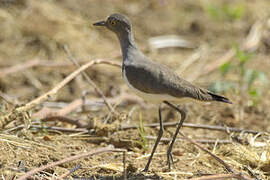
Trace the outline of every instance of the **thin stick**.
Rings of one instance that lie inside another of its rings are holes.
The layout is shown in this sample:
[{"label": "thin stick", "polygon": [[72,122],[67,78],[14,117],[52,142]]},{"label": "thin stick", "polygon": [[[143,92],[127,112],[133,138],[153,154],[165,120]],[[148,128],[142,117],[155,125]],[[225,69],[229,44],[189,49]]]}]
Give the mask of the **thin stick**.
[{"label": "thin stick", "polygon": [[[75,128],[77,129],[71,128],[58,127],[50,126],[46,126],[34,125],[29,126],[33,128],[45,129],[58,131],[67,132],[76,132],[80,133],[78,132],[84,133],[82,132],[86,133],[90,133],[88,132],[90,131],[84,128]],[[24,126],[25,125],[22,125],[22,129]]]},{"label": "thin stick", "polygon": [[109,146],[104,148],[99,148],[92,151],[80,154],[63,159],[46,165],[40,167],[27,172],[27,173],[17,179],[18,180],[24,180],[33,175],[39,172],[52,167],[65,163],[80,159],[81,158],[85,158],[85,157],[94,155],[107,152],[122,152],[126,150],[112,148],[112,147]]},{"label": "thin stick", "polygon": [[57,179],[61,180],[62,179],[66,177],[76,171],[81,168],[81,164],[76,165],[74,168],[73,168],[67,172],[58,177]]},{"label": "thin stick", "polygon": [[[16,65],[9,64],[10,67],[2,68],[0,70],[0,77],[3,77],[8,75],[11,74],[19,72],[24,71],[27,69],[34,67],[48,67],[53,68],[67,66],[73,66],[75,65],[71,62],[55,61],[47,60],[33,59],[35,60],[30,60],[26,62],[20,63],[21,64],[16,63]],[[89,62],[89,60],[81,60],[80,63],[85,63]]]},{"label": "thin stick", "polygon": [[6,102],[11,105],[14,105],[15,104],[12,99],[11,97],[10,97],[6,94],[1,91],[0,92],[0,98],[4,100]]},{"label": "thin stick", "polygon": [[127,180],[127,176],[126,167],[126,151],[123,151],[123,176],[124,180]]},{"label": "thin stick", "polygon": [[[234,170],[223,160],[216,155],[211,152],[203,147],[202,146],[191,139],[187,137],[181,132],[179,132],[185,139],[196,146],[200,149],[204,151],[210,155],[216,160],[224,166],[227,171],[232,173],[235,174],[236,174]],[[252,180],[248,177],[247,177],[244,175],[239,174],[240,179],[247,180]]]},{"label": "thin stick", "polygon": [[[213,139],[197,139],[193,141],[196,141],[194,142],[205,144],[230,144],[233,143],[229,140],[225,140]],[[161,138],[161,140],[159,141],[164,142],[169,142],[173,139],[171,138]],[[145,138],[148,140],[154,140],[157,138],[154,136],[146,136]],[[177,138],[176,141],[184,141],[187,139],[183,138]]]},{"label": "thin stick", "polygon": [[[188,123],[183,123],[183,127],[188,127],[193,128],[204,129],[220,131],[227,132],[243,132],[247,133],[256,134],[260,133],[259,131],[243,129],[241,129],[230,127],[215,126],[211,125],[198,124]],[[139,127],[136,125],[122,125],[121,128],[122,130],[131,129],[135,129]],[[164,127],[174,127],[179,123],[177,122],[166,122],[165,124],[164,122]],[[145,124],[144,127],[158,127],[159,125],[159,123],[154,123],[150,124]]]},{"label": "thin stick", "polygon": [[31,61],[20,63],[22,64],[18,64],[14,66],[8,68],[2,69],[0,73],[0,77],[3,77],[10,74],[17,72],[22,71],[24,70],[32,67],[35,66],[40,63],[40,60],[31,60]]},{"label": "thin stick", "polygon": [[[78,133],[90,133],[88,132],[90,131],[85,128],[66,128],[62,127],[48,126],[37,125],[31,124],[30,127],[31,128],[43,129],[55,131],[66,132],[75,133],[73,132]],[[21,129],[25,127],[25,125],[20,125],[13,128],[9,129],[5,131],[7,133],[17,130]]]},{"label": "thin stick", "polygon": [[[76,99],[69,103],[63,102],[47,102],[43,103],[43,108],[37,112],[32,114],[32,117],[37,118],[44,118],[50,116],[62,116],[66,115],[71,112],[78,109],[79,107],[83,108],[82,106],[86,107],[90,107],[95,106],[96,108],[101,107],[104,105],[104,101],[99,98],[92,98],[84,100],[81,98],[77,99]],[[138,103],[142,103],[142,100],[138,97],[129,95],[125,93],[121,93],[119,96],[111,97],[106,99],[112,104],[117,104],[120,100],[121,102]],[[58,110],[47,108],[47,106],[59,108],[62,108]]]},{"label": "thin stick", "polygon": [[[52,126],[51,126],[32,125],[31,124],[30,128],[44,129],[49,130],[65,132],[67,132],[74,133],[72,132],[81,133],[90,133],[88,132],[90,131],[85,128],[68,128]],[[228,144],[233,143],[229,140],[221,139],[222,140],[216,139],[198,139],[194,142],[205,144],[216,144],[214,143],[222,144]],[[21,125],[14,128],[6,131],[4,131],[8,133],[16,130],[21,129],[25,126],[23,125]],[[160,142],[170,142],[171,140],[171,138],[161,138]],[[146,136],[145,138],[149,140],[154,140],[157,138],[154,136]],[[105,141],[110,139],[108,138],[103,137],[99,139],[101,140],[99,141]],[[187,139],[183,138],[177,138],[176,141],[184,141]]]},{"label": "thin stick", "polygon": [[187,137],[181,132],[179,132],[185,139],[196,146],[200,149],[204,151],[210,155],[225,167],[225,169],[229,172],[234,173],[234,169],[233,171],[232,169],[227,163],[217,156],[211,152],[200,145],[194,141]]},{"label": "thin stick", "polygon": [[62,116],[64,116],[70,113],[75,109],[76,109],[82,105],[82,99],[76,99],[70,103],[66,106],[58,111],[57,114],[57,115]]},{"label": "thin stick", "polygon": [[[23,71],[30,68],[39,66],[40,67],[48,67],[53,68],[67,66],[73,66],[74,64],[70,62],[62,62],[64,61],[58,62],[60,61],[42,60],[38,59],[35,59],[25,62],[19,64],[17,62],[16,65],[8,64],[10,67],[0,69],[0,77],[3,77],[8,75],[11,74]],[[116,58],[122,55],[118,53],[113,52],[115,53],[109,55],[110,57],[115,58]],[[89,61],[87,60],[81,60],[80,63],[86,63]]]},{"label": "thin stick", "polygon": [[[115,111],[115,110],[112,106],[106,99],[106,98],[101,90],[92,80],[87,74],[86,72],[82,71],[81,73],[87,81],[90,86],[92,86],[97,94],[102,98],[105,104],[111,113],[115,113],[118,114]],[[67,55],[69,60],[73,62],[77,67],[80,67],[80,65],[73,55],[71,53],[69,50],[67,45],[64,45],[64,51],[65,51]]]},{"label": "thin stick", "polygon": [[58,84],[52,89],[46,93],[28,103],[21,107],[17,108],[8,114],[0,118],[0,128],[4,127],[7,124],[12,121],[13,121],[13,118],[11,118],[13,114],[24,112],[29,110],[41,103],[43,102],[54,95],[62,88],[79,74],[83,71],[92,66],[96,64],[106,64],[118,67],[121,67],[121,65],[117,62],[99,59],[97,59],[89,62],[82,66],[78,69],[76,70],[68,76],[62,81]]},{"label": "thin stick", "polygon": [[231,178],[229,179],[233,178],[242,179],[241,175],[237,174],[217,174],[213,175],[209,175],[196,178],[188,179],[189,180],[210,180],[223,179],[227,179]]},{"label": "thin stick", "polygon": [[57,121],[56,120],[63,122],[75,125],[79,128],[85,127],[87,125],[84,125],[77,120],[67,117],[63,116],[50,116],[46,117],[40,120],[43,122],[53,121]]},{"label": "thin stick", "polygon": [[[211,126],[203,125],[199,124],[183,123],[183,126],[193,128],[214,130],[228,132],[242,132],[256,134],[261,133],[258,131],[250,130],[233,128],[231,127]],[[88,132],[85,126],[87,126],[80,123],[76,120],[71,119],[67,117],[62,117],[60,116],[61,120],[62,120],[69,123],[77,125],[80,129],[66,128],[50,127],[40,126],[40,128],[53,128],[51,129],[55,130],[59,129],[59,131],[74,132]],[[120,129],[122,130],[131,129],[135,129],[139,127],[135,125],[122,125]],[[166,127],[175,126],[176,122],[166,122],[168,123],[164,123],[164,127]],[[143,126],[145,127],[155,127],[159,126],[155,123],[151,124],[147,124]],[[51,117],[45,117],[44,120],[58,118],[59,116],[53,116]],[[220,141],[220,143],[227,143],[224,139],[223,141],[225,142]],[[65,118],[70,120],[66,121],[64,120]],[[162,140],[167,142],[166,138]],[[35,126],[37,128],[39,128],[36,124]],[[205,143],[203,142],[201,141],[201,143]]]},{"label": "thin stick", "polygon": [[26,111],[31,109],[37,105],[43,102],[54,95],[62,88],[68,83],[72,80],[79,74],[83,71],[84,71],[88,68],[96,64],[107,64],[119,67],[120,65],[119,63],[112,61],[111,61],[99,59],[98,60],[94,60],[88,63],[87,63],[79,68],[68,76],[62,81],[58,84],[51,90],[43,95],[37,98],[23,106],[18,108],[17,109],[18,112]]},{"label": "thin stick", "polygon": [[50,116],[64,116],[70,113],[79,107],[82,106],[82,99],[80,98],[81,99],[76,99],[67,105],[62,108],[58,110],[47,108],[45,107],[40,110],[37,112],[32,114],[32,117],[35,118],[46,118]]}]

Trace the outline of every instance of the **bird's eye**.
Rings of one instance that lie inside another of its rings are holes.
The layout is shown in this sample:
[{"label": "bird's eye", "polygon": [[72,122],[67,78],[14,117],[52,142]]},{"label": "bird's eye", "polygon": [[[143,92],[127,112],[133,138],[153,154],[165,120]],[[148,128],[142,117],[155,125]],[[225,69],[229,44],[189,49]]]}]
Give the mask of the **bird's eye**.
[{"label": "bird's eye", "polygon": [[116,26],[116,20],[112,20],[111,19],[110,24],[114,26],[115,24]]}]

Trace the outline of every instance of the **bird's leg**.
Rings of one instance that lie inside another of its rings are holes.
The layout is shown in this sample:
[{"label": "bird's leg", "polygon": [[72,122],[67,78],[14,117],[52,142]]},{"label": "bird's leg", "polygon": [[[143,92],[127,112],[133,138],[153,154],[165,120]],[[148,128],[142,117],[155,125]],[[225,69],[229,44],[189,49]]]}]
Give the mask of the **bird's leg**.
[{"label": "bird's leg", "polygon": [[152,160],[152,158],[154,154],[159,143],[164,131],[164,129],[162,121],[161,111],[162,109],[161,110],[161,106],[160,104],[158,112],[159,114],[159,119],[160,127],[158,136],[156,140],[150,156],[146,165],[143,171],[146,172],[148,171],[150,164]]},{"label": "bird's leg", "polygon": [[165,105],[166,104],[177,111],[181,114],[181,118],[177,126],[175,133],[171,142],[168,149],[167,154],[167,162],[169,170],[171,169],[171,162],[173,162],[172,153],[171,155],[173,145],[179,132],[180,128],[181,128],[184,121],[186,117],[186,115],[185,111],[176,106],[172,104],[167,101],[164,101]]}]

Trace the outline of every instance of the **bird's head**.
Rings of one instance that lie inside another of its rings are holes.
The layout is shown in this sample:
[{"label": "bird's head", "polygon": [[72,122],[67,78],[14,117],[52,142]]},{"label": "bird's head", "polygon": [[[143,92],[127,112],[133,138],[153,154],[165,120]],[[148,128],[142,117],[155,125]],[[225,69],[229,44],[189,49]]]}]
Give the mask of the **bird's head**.
[{"label": "bird's head", "polygon": [[93,24],[95,26],[102,26],[106,27],[110,30],[114,32],[119,35],[120,34],[128,32],[132,31],[131,30],[131,24],[130,20],[126,17],[120,14],[112,14],[105,20],[107,21],[100,21]]}]

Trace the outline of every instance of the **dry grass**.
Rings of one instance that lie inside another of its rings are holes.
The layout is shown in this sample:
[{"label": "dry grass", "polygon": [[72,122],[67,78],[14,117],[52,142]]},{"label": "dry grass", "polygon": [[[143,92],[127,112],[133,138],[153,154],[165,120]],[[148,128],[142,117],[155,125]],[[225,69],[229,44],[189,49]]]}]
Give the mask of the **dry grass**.
[{"label": "dry grass", "polygon": [[[67,44],[72,54],[81,62],[101,58],[121,61],[120,50],[116,37],[107,30],[93,27],[91,23],[106,18],[110,13],[118,12],[126,14],[133,22],[136,42],[141,49],[155,60],[168,65],[187,79],[197,76],[207,65],[223,56],[232,46],[233,42],[240,44],[244,41],[252,25],[259,19],[264,23],[261,41],[247,66],[263,72],[269,77],[269,29],[270,3],[266,0],[252,1],[229,1],[236,6],[240,4],[245,13],[237,20],[213,18],[207,9],[211,3],[221,7],[226,1],[166,1],[160,0],[156,2],[111,0],[106,1],[90,0],[66,0],[62,1],[26,0],[0,0],[0,74],[8,68],[34,60],[48,64],[38,63],[33,67],[0,77],[0,110],[3,115],[8,114],[18,105],[25,104],[50,90],[76,69],[69,61],[62,47]],[[109,66],[98,65],[86,71],[89,75],[120,114],[111,116],[107,108],[82,76],[77,77],[47,101],[16,117],[15,121],[0,131],[0,156],[1,178],[10,179],[19,177],[29,170],[75,155],[112,144],[118,148],[127,149],[127,169],[129,179],[161,178],[168,179],[184,179],[209,174],[218,174],[227,173],[222,165],[218,163],[210,156],[186,141],[176,143],[173,152],[176,161],[171,172],[167,172],[166,159],[167,143],[161,143],[151,165],[149,174],[139,174],[146,163],[153,143],[150,139],[143,143],[138,129],[118,130],[120,124],[139,124],[141,117],[144,124],[157,122],[157,107],[143,102],[132,94],[122,80],[120,69]],[[223,139],[232,140],[231,144],[204,144],[203,146],[221,158],[236,171],[253,178],[270,179],[270,145],[268,133],[263,133],[259,136],[245,133],[229,133],[199,129],[183,128],[183,132],[194,139]],[[183,107],[188,113],[187,122],[201,124],[230,126],[266,132],[270,131],[269,86],[255,82],[254,86],[261,88],[262,97],[254,107],[249,105],[251,97],[246,94],[238,94],[234,91],[226,92],[226,96],[233,101],[233,105],[214,103],[204,105],[188,103]],[[92,156],[54,167],[41,172],[36,177],[54,178],[81,164],[81,168],[71,174],[78,177],[122,178],[122,155],[118,153],[106,153],[101,155]],[[88,91],[86,96],[87,102],[85,106],[77,108],[65,116],[79,121],[89,126],[89,132],[65,132],[58,130],[49,130],[44,127],[56,126],[64,128],[75,129],[75,125],[59,121],[41,122],[36,117],[27,116],[38,112],[45,107],[57,111],[82,96],[83,91]],[[199,49],[170,48],[161,50],[151,49],[147,40],[152,36],[176,34],[197,45]],[[195,83],[206,87],[216,80],[222,78],[218,69],[194,80]],[[180,117],[174,112],[166,108],[163,116],[165,121],[176,121]],[[45,128],[23,128],[11,129],[22,124],[30,125],[30,121]],[[144,127],[146,135],[156,136],[159,129]],[[234,80],[240,77],[237,71],[231,71],[225,80]],[[163,136],[170,139],[175,129],[168,126]],[[189,66],[188,62],[195,52],[200,56]],[[232,58],[232,64],[236,63],[236,58]]]}]

